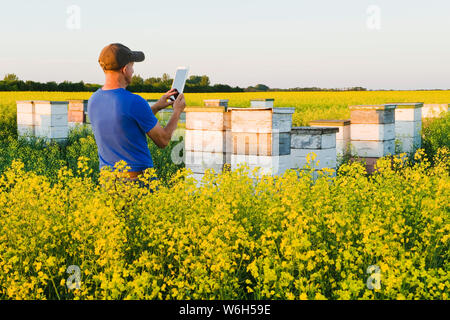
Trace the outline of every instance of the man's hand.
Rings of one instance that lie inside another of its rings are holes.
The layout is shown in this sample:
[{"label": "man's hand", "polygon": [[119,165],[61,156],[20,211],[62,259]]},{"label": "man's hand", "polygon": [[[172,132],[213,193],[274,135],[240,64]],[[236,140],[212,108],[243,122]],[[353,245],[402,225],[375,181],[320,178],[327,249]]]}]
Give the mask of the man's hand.
[{"label": "man's hand", "polygon": [[165,93],[152,107],[154,114],[159,111],[169,106],[174,104],[174,101],[170,100],[168,100],[170,96],[171,96],[178,92],[175,88],[174,88]]},{"label": "man's hand", "polygon": [[181,114],[184,110],[186,106],[185,101],[184,94],[179,94],[177,98],[173,103],[173,106],[174,112],[178,112]]}]

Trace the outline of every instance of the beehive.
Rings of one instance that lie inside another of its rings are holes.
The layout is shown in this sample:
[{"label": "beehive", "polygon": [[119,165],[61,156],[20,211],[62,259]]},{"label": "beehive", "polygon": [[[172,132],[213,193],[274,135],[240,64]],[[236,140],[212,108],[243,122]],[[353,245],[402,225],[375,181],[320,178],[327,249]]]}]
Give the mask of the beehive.
[{"label": "beehive", "polygon": [[292,118],[295,108],[283,108],[255,107],[253,108],[228,108],[231,112],[231,133],[233,145],[231,160],[231,169],[235,169],[241,164],[246,163],[252,169],[259,167],[261,168],[260,173],[275,175],[281,174],[286,170],[290,168],[290,150]]},{"label": "beehive", "polygon": [[292,115],[296,109],[292,108],[228,108],[231,112],[231,135],[233,143],[233,154],[242,155],[269,156],[281,156],[290,154],[290,133],[292,125]]},{"label": "beehive", "polygon": [[34,113],[34,106],[33,101],[16,101],[17,107],[17,131],[19,136],[34,136],[35,132]]},{"label": "beehive", "polygon": [[185,153],[185,161],[186,167],[191,169],[195,174],[201,174],[205,169],[211,168],[218,172],[222,170],[225,163],[230,163],[231,159],[231,138],[230,123],[231,117],[230,112],[226,111],[226,107],[189,107],[185,108],[186,116],[186,126],[184,143]]},{"label": "beehive", "polygon": [[395,105],[362,105],[358,106],[350,106],[351,120],[351,146],[353,155],[361,157],[373,157],[377,158],[396,153],[395,152]]},{"label": "beehive", "polygon": [[350,128],[350,118],[345,120],[318,120],[310,121],[309,123],[311,127],[327,127],[338,128],[338,132],[336,134],[336,149],[337,157],[342,158],[349,153],[350,137],[351,137]]},{"label": "beehive", "polygon": [[291,147],[292,169],[302,169],[307,163],[307,158],[310,153],[316,154],[316,157],[313,163],[308,164],[314,167],[315,170],[321,170],[324,168],[328,168],[336,170],[337,164],[336,141],[336,134],[339,130],[339,128],[333,127],[293,127],[291,133]]},{"label": "beehive", "polygon": [[35,114],[35,135],[41,138],[53,140],[63,140],[68,138],[68,101],[33,101]]},{"label": "beehive", "polygon": [[422,114],[423,103],[397,103],[395,111],[395,132],[396,138],[400,143],[400,152],[405,152],[410,154],[415,152],[419,148],[421,147]]},{"label": "beehive", "polygon": [[70,127],[74,127],[74,126],[86,124],[87,110],[88,100],[69,100],[68,103],[68,126]]},{"label": "beehive", "polygon": [[18,133],[21,135],[25,133],[28,133],[40,138],[48,140],[65,140],[68,136],[68,102],[64,101],[17,101],[17,112]]}]

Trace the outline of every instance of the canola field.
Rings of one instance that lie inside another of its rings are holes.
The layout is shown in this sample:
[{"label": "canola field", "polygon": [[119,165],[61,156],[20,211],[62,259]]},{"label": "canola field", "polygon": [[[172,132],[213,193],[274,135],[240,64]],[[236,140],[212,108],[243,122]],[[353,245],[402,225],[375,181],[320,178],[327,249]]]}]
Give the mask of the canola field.
[{"label": "canola field", "polygon": [[[118,172],[99,173],[96,145],[92,133],[87,130],[72,130],[67,142],[47,144],[41,141],[18,139],[16,131],[15,100],[60,100],[89,98],[91,93],[0,92],[0,299],[431,299],[448,299],[450,288],[449,246],[450,242],[450,115],[424,122],[423,147],[410,159],[399,157],[379,160],[377,173],[368,176],[360,163],[343,163],[333,179],[326,172],[314,182],[307,173],[290,170],[280,177],[263,177],[254,183],[245,168],[216,175],[208,173],[203,187],[197,187],[182,165],[171,163],[170,153],[178,141],[173,141],[166,150],[149,143],[156,168],[147,174],[156,174],[160,179],[153,182],[152,192],[127,183],[113,182]],[[229,106],[248,106],[251,98],[275,98],[275,107],[295,107],[294,125],[307,125],[309,120],[349,118],[348,105],[402,102],[450,103],[450,91],[361,92],[186,94],[187,105],[201,105],[204,99],[230,99]],[[142,94],[145,99],[158,98],[162,94]]]}]

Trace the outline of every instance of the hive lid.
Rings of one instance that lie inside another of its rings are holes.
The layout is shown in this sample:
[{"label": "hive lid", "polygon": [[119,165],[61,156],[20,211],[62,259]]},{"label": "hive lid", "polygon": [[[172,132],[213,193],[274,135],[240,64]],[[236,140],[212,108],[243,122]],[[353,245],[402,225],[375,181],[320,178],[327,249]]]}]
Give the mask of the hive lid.
[{"label": "hive lid", "polygon": [[293,114],[295,112],[295,108],[291,107],[276,107],[278,108],[273,108],[273,112],[276,113],[284,113]]},{"label": "hive lid", "polygon": [[349,106],[349,109],[352,110],[392,110],[396,108],[396,105],[394,104],[387,104],[385,105],[359,105]]},{"label": "hive lid", "polygon": [[304,134],[324,134],[337,133],[339,130],[339,128],[331,127],[292,127],[291,133]]},{"label": "hive lid", "polygon": [[349,125],[350,123],[350,119],[322,119],[318,120],[313,120],[308,123],[311,124],[318,125],[320,126],[321,124],[325,125],[342,126]]},{"label": "hive lid", "polygon": [[271,107],[231,107],[233,108],[228,108],[228,110],[247,111],[251,111],[260,110],[258,111],[265,110],[272,110],[273,113],[284,113],[291,114],[295,112],[295,108],[283,107],[275,107],[277,108]]},{"label": "hive lid", "polygon": [[193,107],[186,107],[184,110],[184,112],[226,112],[227,110],[228,109],[224,106],[213,106],[215,107],[204,106],[200,107],[196,106],[191,106]]},{"label": "hive lid", "polygon": [[206,102],[227,102],[230,100],[228,99],[207,99],[202,101]]},{"label": "hive lid", "polygon": [[231,107],[227,109],[229,110],[246,111],[264,110],[270,110],[274,109],[271,107]]},{"label": "hive lid", "polygon": [[37,100],[32,101],[36,104],[68,104],[68,101],[53,101]]},{"label": "hive lid", "polygon": [[395,105],[396,105],[397,108],[403,109],[416,108],[422,108],[424,103],[414,103],[410,102],[412,103],[391,103]]}]

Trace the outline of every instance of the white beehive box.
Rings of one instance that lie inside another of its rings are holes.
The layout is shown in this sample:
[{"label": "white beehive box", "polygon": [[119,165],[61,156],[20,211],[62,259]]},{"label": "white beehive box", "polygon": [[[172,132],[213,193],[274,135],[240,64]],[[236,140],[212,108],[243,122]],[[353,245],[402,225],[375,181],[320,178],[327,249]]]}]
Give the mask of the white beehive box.
[{"label": "white beehive box", "polygon": [[396,103],[395,116],[395,122],[402,121],[421,121],[422,117],[422,109],[424,104],[422,103]]},{"label": "white beehive box", "polygon": [[[315,126],[314,129],[308,130],[308,129],[313,127],[298,127],[293,129],[291,140],[291,149],[328,149],[336,147],[336,142],[335,133],[323,133],[319,134],[316,132],[324,132]],[[303,134],[298,133],[300,128],[302,128]],[[333,132],[330,129],[329,132]]]},{"label": "white beehive box", "polygon": [[397,103],[395,113],[395,132],[397,141],[400,147],[398,151],[401,152],[414,153],[416,149],[421,147],[422,112],[423,107],[423,103]]},{"label": "white beehive box", "polygon": [[35,133],[36,137],[47,139],[65,139],[68,137],[68,133],[69,129],[68,126],[54,127],[44,127],[36,126],[35,129]]},{"label": "white beehive box", "polygon": [[34,136],[35,132],[35,129],[33,125],[24,125],[18,124],[17,127],[17,132],[19,136]]},{"label": "white beehive box", "polygon": [[232,153],[236,155],[271,156],[282,156],[290,154],[290,132],[292,125],[292,115],[296,109],[292,108],[280,108],[258,107],[252,108],[228,108],[231,112],[231,133],[233,144],[233,148]]},{"label": "white beehive box", "polygon": [[233,146],[232,153],[235,154],[250,155],[273,156],[278,156],[290,154],[291,137],[290,133],[285,132],[281,133],[257,133],[245,132],[241,133],[235,132],[231,132]]},{"label": "white beehive box", "polygon": [[67,114],[68,112],[68,102],[66,101],[34,101],[34,108],[36,114],[45,115]]},{"label": "white beehive box", "polygon": [[186,115],[185,146],[185,150],[189,151],[210,152],[214,152],[231,153],[230,115],[230,112],[227,112],[225,107],[189,107],[185,109]]},{"label": "white beehive box", "polygon": [[254,99],[250,100],[250,106],[253,108],[266,107],[273,108],[274,106],[274,99]]},{"label": "white beehive box", "polygon": [[390,123],[388,124],[351,124],[351,129],[353,140],[364,140],[379,141],[390,140],[395,139],[395,130],[396,128],[394,123]]},{"label": "white beehive box", "polygon": [[19,136],[28,135],[34,135],[34,106],[32,101],[16,101],[17,109],[17,124],[18,132],[17,130]]},{"label": "white beehive box", "polygon": [[280,108],[257,107],[253,108],[228,108],[231,112],[231,131],[239,133],[243,132],[262,133],[277,133],[290,132],[292,127],[292,115],[295,111],[295,108]]},{"label": "white beehive box", "polygon": [[35,136],[41,138],[48,140],[57,140],[59,141],[67,139],[69,130],[68,123],[68,108],[69,102],[65,101],[33,101],[34,105],[34,114]]},{"label": "white beehive box", "polygon": [[209,107],[225,107],[225,110],[228,106],[229,99],[209,99],[208,100],[204,100],[204,106]]},{"label": "white beehive box", "polygon": [[395,138],[390,140],[381,141],[359,140],[352,140],[351,142],[352,148],[358,157],[383,157],[387,155],[391,155],[395,154]]},{"label": "white beehive box", "polygon": [[226,163],[230,163],[231,159],[230,153],[227,160],[227,154],[220,152],[209,152],[189,151],[185,151],[185,159],[184,161],[187,168],[191,169],[193,173],[204,173],[206,169],[214,169],[216,173],[222,172],[224,164]]},{"label": "white beehive box", "polygon": [[399,138],[399,152],[403,153],[404,152],[408,153],[412,153],[419,148],[421,148],[422,140],[420,134],[419,136],[411,137],[407,137]]},{"label": "white beehive box", "polygon": [[351,151],[353,156],[364,157],[382,157],[395,153],[395,114],[396,104],[387,104],[385,105],[368,105],[350,106],[351,120]]},{"label": "white beehive box", "polygon": [[291,155],[273,156],[242,155],[231,154],[231,169],[236,170],[240,164],[246,164],[251,172],[254,168],[260,168],[259,175],[279,175],[283,174],[286,170],[291,169]]},{"label": "white beehive box", "polygon": [[48,127],[61,127],[68,126],[68,117],[67,113],[65,114],[35,114],[35,118],[34,120],[35,126]]},{"label": "white beehive box", "polygon": [[338,132],[336,134],[336,150],[337,156],[341,158],[345,155],[349,153],[350,140],[351,136],[351,126],[350,119],[340,120],[335,120],[324,119],[311,121],[309,123],[311,127],[327,127],[338,128]]},{"label": "white beehive box", "polygon": [[202,130],[185,130],[185,150],[189,151],[212,152],[216,152],[231,153],[231,147],[232,143],[231,139],[231,135],[229,132],[216,130],[212,131]]},{"label": "white beehive box", "polygon": [[302,169],[307,163],[309,154],[313,153],[317,156],[310,165],[317,169],[321,169],[325,168],[336,169],[337,163],[336,140],[336,133],[340,130],[336,127],[293,127],[291,133],[291,147],[292,169]]},{"label": "white beehive box", "polygon": [[309,163],[309,166],[313,167],[316,169],[321,169],[325,168],[336,169],[337,165],[337,154],[335,148],[331,148],[329,149],[319,149],[315,150],[307,149],[292,149],[291,152],[292,161],[293,165],[293,169],[299,168],[303,168],[304,166],[308,164],[307,159],[308,155],[312,155],[313,152],[317,157]]},{"label": "white beehive box", "polygon": [[395,125],[395,130],[396,136],[397,138],[410,137],[420,136],[421,135],[422,123],[421,121],[397,121]]},{"label": "white beehive box", "polygon": [[187,115],[186,118],[186,129],[189,130],[226,131],[231,129],[231,113],[227,111],[225,107],[187,107],[185,111]]}]

